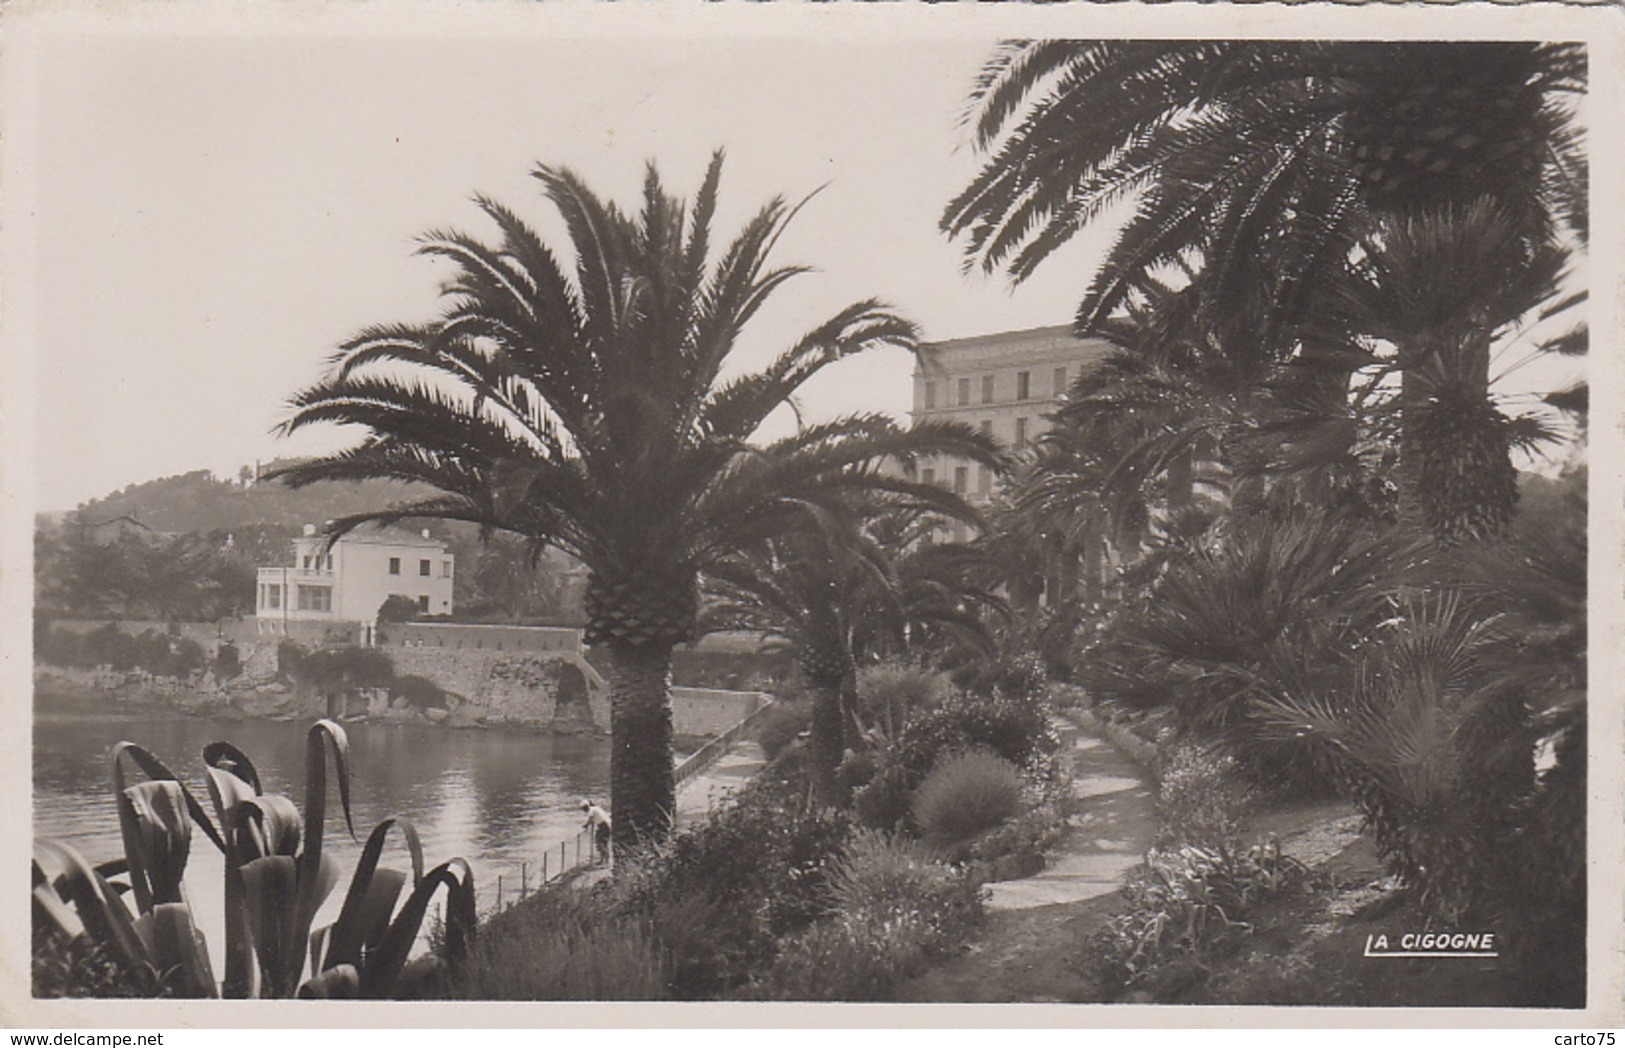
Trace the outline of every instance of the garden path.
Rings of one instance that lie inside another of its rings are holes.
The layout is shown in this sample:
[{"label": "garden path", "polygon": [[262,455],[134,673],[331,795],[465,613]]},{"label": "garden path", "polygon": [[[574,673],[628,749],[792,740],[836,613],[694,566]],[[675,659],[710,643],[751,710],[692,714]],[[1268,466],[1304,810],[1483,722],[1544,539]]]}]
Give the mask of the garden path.
[{"label": "garden path", "polygon": [[981,932],[960,954],[898,987],[896,1000],[913,1002],[1071,1002],[1099,1000],[1099,990],[1086,964],[1085,941],[1109,917],[1126,874],[1138,864],[1153,841],[1157,827],[1153,789],[1146,773],[1103,740],[1065,725],[1063,757],[1071,762],[1076,808],[1062,842],[1050,853],[1047,868],[1032,878],[990,884],[989,916]]}]

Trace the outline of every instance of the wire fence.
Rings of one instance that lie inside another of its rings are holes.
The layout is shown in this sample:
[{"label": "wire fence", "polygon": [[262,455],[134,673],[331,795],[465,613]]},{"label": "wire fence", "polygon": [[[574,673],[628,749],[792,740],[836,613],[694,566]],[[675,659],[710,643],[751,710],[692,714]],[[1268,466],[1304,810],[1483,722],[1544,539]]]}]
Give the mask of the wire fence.
[{"label": "wire fence", "polygon": [[[494,909],[499,912],[546,885],[579,870],[596,864],[598,858],[593,828],[585,827],[573,836],[560,841],[544,850],[538,862],[522,862],[517,877],[498,875]],[[750,731],[763,713],[773,706],[771,700],[764,700],[756,709],[722,733],[708,741],[674,768],[674,784],[677,789],[707,771]]]},{"label": "wire fence", "polygon": [[719,760],[753,727],[755,723],[774,704],[769,700],[764,700],[760,705],[740,721],[702,746],[674,769],[674,781],[676,788],[680,788],[684,783],[705,772]]}]

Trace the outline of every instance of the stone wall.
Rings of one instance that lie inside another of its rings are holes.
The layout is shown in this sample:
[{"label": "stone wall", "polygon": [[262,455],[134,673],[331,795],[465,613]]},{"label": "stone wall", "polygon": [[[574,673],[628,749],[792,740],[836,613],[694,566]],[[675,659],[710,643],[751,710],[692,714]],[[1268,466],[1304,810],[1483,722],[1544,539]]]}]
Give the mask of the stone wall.
[{"label": "stone wall", "polygon": [[675,687],[672,691],[673,729],[676,735],[709,736],[721,734],[758,708],[767,698],[763,693],[752,691],[739,691]]},{"label": "stone wall", "polygon": [[412,674],[427,678],[455,697],[454,721],[564,728],[575,730],[607,730],[609,719],[607,691],[595,673],[577,656],[550,656],[483,649],[391,648],[387,650],[397,675]]}]

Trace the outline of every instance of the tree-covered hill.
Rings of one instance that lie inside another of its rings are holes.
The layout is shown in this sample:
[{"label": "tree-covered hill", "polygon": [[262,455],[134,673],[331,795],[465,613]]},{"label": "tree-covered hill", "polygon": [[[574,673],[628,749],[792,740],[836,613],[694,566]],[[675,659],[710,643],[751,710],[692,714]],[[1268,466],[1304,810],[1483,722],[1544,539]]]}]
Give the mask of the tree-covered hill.
[{"label": "tree-covered hill", "polygon": [[79,519],[92,525],[127,515],[156,531],[174,533],[230,531],[252,525],[294,528],[423,496],[421,490],[407,484],[388,481],[326,482],[295,490],[275,481],[254,482],[252,471],[246,468],[236,479],[220,479],[205,469],[130,485],[121,490],[82,504],[78,510]]}]

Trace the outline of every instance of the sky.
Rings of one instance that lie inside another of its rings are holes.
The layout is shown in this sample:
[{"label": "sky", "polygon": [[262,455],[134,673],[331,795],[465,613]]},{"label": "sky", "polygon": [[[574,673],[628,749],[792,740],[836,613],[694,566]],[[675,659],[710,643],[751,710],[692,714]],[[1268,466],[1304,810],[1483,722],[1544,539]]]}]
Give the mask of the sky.
[{"label": "sky", "polygon": [[[560,230],[530,173],[538,163],[571,167],[602,195],[635,208],[648,161],[657,162],[669,191],[692,197],[715,148],[727,151],[715,240],[733,233],[771,196],[812,197],[780,244],[776,261],[817,267],[781,291],[741,339],[739,365],[760,365],[845,304],[876,296],[917,322],[928,340],[1067,323],[1112,234],[1109,224],[1087,231],[1020,286],[962,269],[960,250],[936,228],[944,207],[981,165],[960,123],[975,76],[1014,17],[1067,17],[1068,11],[1019,9],[953,32],[867,32],[881,17],[910,29],[941,26],[903,11],[799,11],[799,23],[707,8],[576,8],[576,21],[534,8],[509,19],[390,20],[405,4],[338,8],[288,7],[257,21],[202,7],[183,21],[119,17],[93,5],[8,42],[9,204],[28,234],[7,258],[28,286],[7,298],[15,347],[21,293],[32,379],[33,442],[13,486],[33,492],[35,510],[62,511],[133,483],[201,468],[232,478],[244,464],[335,449],[359,436],[336,427],[276,437],[290,394],[317,381],[336,346],[367,324],[429,320],[437,311],[441,264],[414,255],[416,237],[433,228],[492,233],[471,200],[482,192],[517,210],[558,244]],[[908,412],[913,360],[892,349],[835,365],[806,387],[798,407],[809,421],[854,411]],[[1223,13],[1157,7],[1148,28],[1193,30]],[[1378,33],[1367,12],[1321,12],[1312,24],[1317,36],[1339,23]],[[1499,10],[1487,24],[1509,36],[1525,13]],[[1452,30],[1468,25],[1465,15],[1412,11]],[[1528,369],[1517,380],[1530,389],[1564,384]]]},{"label": "sky", "polygon": [[[962,270],[959,250],[936,229],[941,210],[979,166],[959,124],[973,77],[994,47],[994,38],[915,41],[542,38],[435,39],[416,33],[389,38],[146,36],[56,34],[38,49],[34,309],[37,510],[63,510],[131,483],[204,467],[232,477],[243,464],[343,445],[355,435],[335,428],[284,439],[272,435],[290,393],[314,381],[341,340],[369,323],[429,319],[444,270],[413,253],[416,236],[434,227],[490,233],[469,199],[479,191],[509,204],[546,232],[556,231],[530,171],[539,163],[572,167],[603,195],[635,207],[647,161],[656,161],[670,190],[691,198],[714,148],[727,150],[717,230],[730,234],[775,193],[797,200],[819,188],[781,243],[776,259],[817,267],[782,291],[741,342],[740,360],[758,364],[844,304],[873,295],[891,304],[935,339],[1069,322],[1102,237],[1078,244],[1022,288]],[[896,349],[840,364],[807,388],[799,406],[809,420],[857,410],[908,412],[912,358]]]}]

